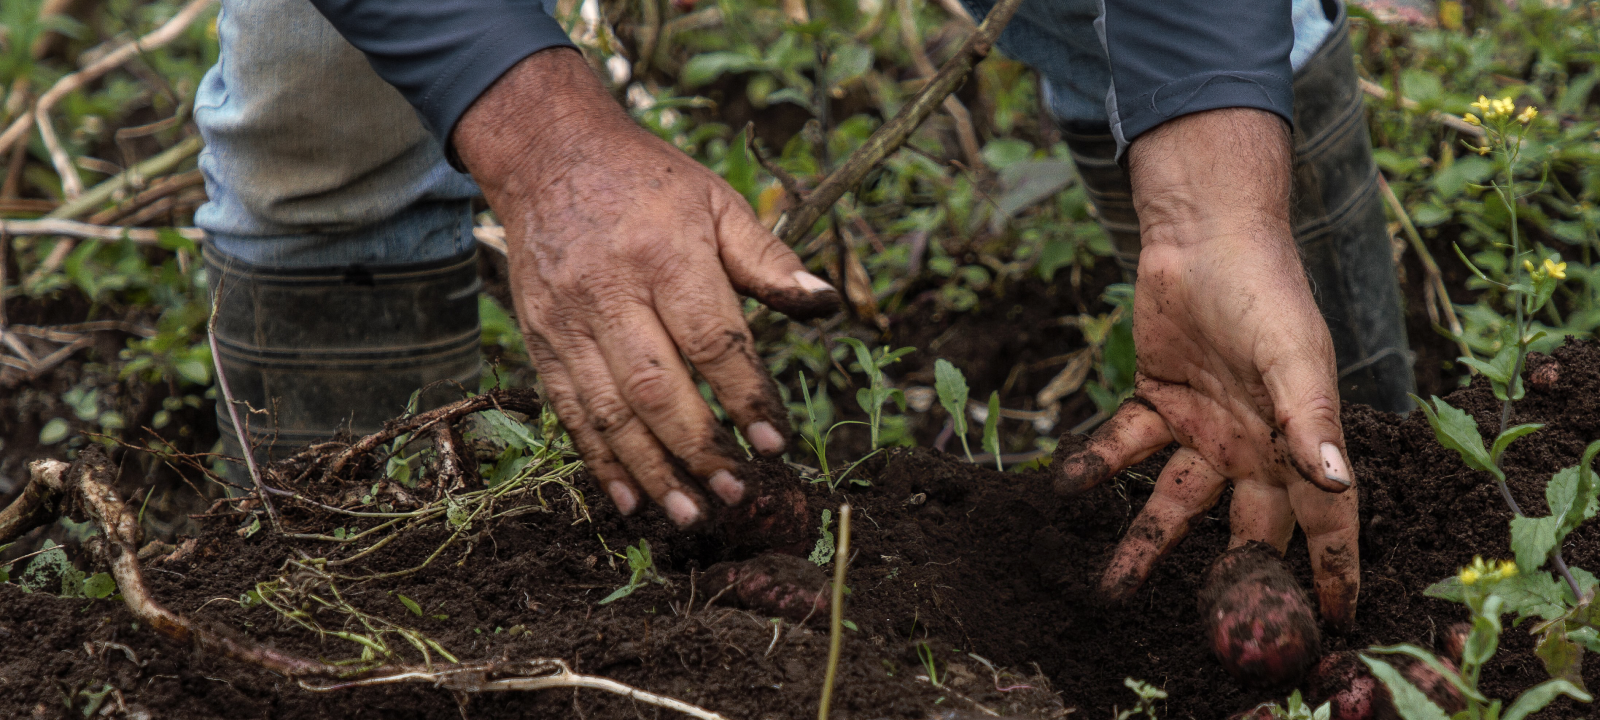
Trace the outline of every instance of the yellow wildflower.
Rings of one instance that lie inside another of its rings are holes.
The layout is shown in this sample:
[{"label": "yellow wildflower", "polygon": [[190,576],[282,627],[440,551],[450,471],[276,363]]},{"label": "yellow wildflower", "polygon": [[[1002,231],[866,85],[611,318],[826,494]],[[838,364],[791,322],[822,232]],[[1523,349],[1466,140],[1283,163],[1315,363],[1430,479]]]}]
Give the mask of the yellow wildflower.
[{"label": "yellow wildflower", "polygon": [[1509,98],[1502,98],[1494,101],[1494,108],[1498,116],[1503,117],[1509,117],[1515,110],[1515,103]]},{"label": "yellow wildflower", "polygon": [[1546,258],[1543,263],[1543,269],[1548,275],[1557,279],[1565,279],[1567,263],[1556,263],[1550,258]]},{"label": "yellow wildflower", "polygon": [[1523,112],[1517,116],[1517,120],[1523,124],[1527,124],[1538,116],[1538,110],[1533,106],[1531,105],[1524,108]]},{"label": "yellow wildflower", "polygon": [[1494,107],[1493,102],[1483,95],[1480,95],[1478,100],[1470,106],[1478,110],[1486,116],[1491,115]]},{"label": "yellow wildflower", "polygon": [[1481,121],[1478,116],[1472,113],[1467,113],[1463,118],[1466,123],[1475,126],[1481,126]]},{"label": "yellow wildflower", "polygon": [[1525,269],[1529,272],[1534,273],[1537,271],[1531,260],[1525,260],[1523,264]]},{"label": "yellow wildflower", "polygon": [[1507,578],[1515,576],[1518,572],[1518,568],[1514,560],[1506,560],[1501,562],[1499,572],[1503,578]]},{"label": "yellow wildflower", "polygon": [[1475,570],[1471,568],[1464,568],[1460,573],[1459,578],[1464,585],[1472,585],[1476,583],[1479,578],[1479,573]]},{"label": "yellow wildflower", "polygon": [[1484,156],[1488,155],[1492,149],[1488,145],[1484,145],[1477,148],[1476,149],[1477,154]]}]

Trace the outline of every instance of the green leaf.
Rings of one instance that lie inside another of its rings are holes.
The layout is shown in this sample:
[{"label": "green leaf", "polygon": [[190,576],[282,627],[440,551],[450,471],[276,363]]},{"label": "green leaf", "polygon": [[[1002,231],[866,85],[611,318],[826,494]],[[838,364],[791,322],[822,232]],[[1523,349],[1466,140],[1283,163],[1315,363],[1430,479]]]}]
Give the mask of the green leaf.
[{"label": "green leaf", "polygon": [[1463,193],[1469,184],[1480,184],[1489,178],[1494,172],[1494,164],[1490,161],[1480,157],[1470,155],[1456,160],[1448,167],[1439,170],[1433,177],[1433,183],[1442,198],[1449,199]]},{"label": "green leaf", "polygon": [[413,600],[399,593],[395,593],[395,597],[410,611],[416,616],[420,616],[423,614],[421,606]]},{"label": "green leaf", "polygon": [[1463,667],[1480,667],[1493,657],[1498,648],[1499,637],[1502,631],[1500,616],[1503,611],[1503,602],[1499,596],[1491,595],[1484,601],[1481,611],[1472,617],[1472,628],[1464,645],[1462,659]]},{"label": "green leaf", "polygon": [[66,439],[70,431],[70,424],[63,418],[53,418],[41,429],[38,442],[42,445],[51,445]]},{"label": "green leaf", "polygon": [[966,446],[967,418],[965,410],[969,395],[969,388],[961,371],[947,360],[940,358],[935,362],[935,388],[941,404],[950,416],[952,421],[954,434],[962,440],[967,460],[971,460],[970,448]]},{"label": "green leaf", "polygon": [[1000,416],[1000,405],[998,392],[992,392],[989,398],[987,412],[984,425],[982,441],[984,449],[993,455],[997,469],[1003,470],[998,433],[998,428]]},{"label": "green leaf", "polygon": [[638,589],[643,584],[635,583],[630,583],[619,588],[598,602],[599,605],[605,605],[628,596]]},{"label": "green leaf", "polygon": [[1537,645],[1535,653],[1543,663],[1547,673],[1553,678],[1566,680],[1573,683],[1575,687],[1583,688],[1582,674],[1583,654],[1583,647],[1568,638],[1563,623],[1556,623],[1545,629]]},{"label": "green leaf", "polygon": [[117,586],[112,576],[107,573],[101,572],[87,578],[83,581],[82,590],[84,596],[94,599],[105,599],[117,592]]},{"label": "green leaf", "polygon": [[480,413],[494,432],[497,439],[520,450],[526,450],[539,444],[538,439],[526,425],[512,418],[499,409],[490,409]]},{"label": "green leaf", "polygon": [[1566,598],[1569,593],[1564,582],[1558,579],[1551,573],[1537,570],[1529,571],[1519,570],[1518,574],[1497,584],[1493,592],[1503,600],[1503,609],[1508,612],[1514,612],[1521,618],[1537,616],[1549,621],[1566,613]]},{"label": "green leaf", "polygon": [[1390,691],[1396,709],[1404,720],[1449,720],[1449,716],[1391,665],[1386,662],[1363,654],[1359,657]]},{"label": "green leaf", "polygon": [[1502,715],[1500,720],[1523,720],[1528,716],[1543,709],[1558,696],[1563,694],[1582,702],[1589,702],[1593,699],[1588,693],[1565,680],[1552,679],[1523,692]]},{"label": "green leaf", "polygon": [[1497,465],[1501,457],[1509,445],[1516,440],[1540,429],[1545,426],[1540,423],[1529,423],[1515,426],[1507,429],[1496,438],[1491,449],[1491,461]]},{"label": "green leaf", "polygon": [[1458,577],[1453,576],[1435,583],[1424,590],[1426,596],[1440,599],[1452,602],[1465,603],[1465,593],[1463,585]]},{"label": "green leaf", "polygon": [[209,365],[197,359],[180,359],[174,365],[174,369],[182,379],[197,385],[205,386],[211,384],[211,369]]},{"label": "green leaf", "polygon": [[1487,703],[1488,699],[1465,682],[1457,671],[1444,665],[1432,652],[1411,644],[1401,644],[1392,646],[1368,648],[1368,652],[1409,656],[1424,663],[1452,684],[1465,696],[1483,703]]},{"label": "green leaf", "polygon": [[1557,545],[1560,519],[1552,516],[1539,518],[1523,517],[1514,518],[1511,522],[1511,544],[1521,573],[1533,572],[1544,565],[1551,551]]},{"label": "green leaf", "polygon": [[879,367],[872,359],[870,349],[861,341],[855,338],[845,337],[839,341],[852,348],[863,373],[872,378],[878,374]]},{"label": "green leaf", "polygon": [[727,73],[736,73],[759,68],[764,64],[761,60],[739,52],[710,52],[696,55],[687,62],[680,73],[679,78],[685,88],[693,88],[706,84]]},{"label": "green leaf", "polygon": [[1436,396],[1432,398],[1432,405],[1414,395],[1409,395],[1423,411],[1439,442],[1447,448],[1456,451],[1466,465],[1472,468],[1490,473],[1499,481],[1504,481],[1504,474],[1493,462],[1486,449],[1476,421],[1467,413],[1455,408]]}]

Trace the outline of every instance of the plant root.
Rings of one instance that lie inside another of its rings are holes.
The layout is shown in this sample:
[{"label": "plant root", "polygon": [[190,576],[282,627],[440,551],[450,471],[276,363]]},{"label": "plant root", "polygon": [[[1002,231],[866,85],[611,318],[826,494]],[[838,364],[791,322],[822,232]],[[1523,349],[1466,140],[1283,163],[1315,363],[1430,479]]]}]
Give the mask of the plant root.
[{"label": "plant root", "polygon": [[331,460],[324,471],[324,480],[334,478],[347,467],[352,460],[375,450],[384,444],[403,434],[429,430],[441,423],[451,423],[462,417],[491,408],[508,409],[528,414],[537,414],[541,406],[541,402],[536,393],[527,390],[515,391],[496,390],[485,394],[467,398],[445,406],[399,420],[389,422],[383,430],[364,437],[346,448]]},{"label": "plant root", "polygon": [[[676,699],[644,691],[610,679],[574,673],[561,659],[545,659],[439,664],[423,667],[408,665],[385,666],[352,675],[347,669],[264,647],[244,639],[225,636],[160,606],[145,585],[137,553],[142,537],[138,521],[111,486],[114,473],[109,457],[100,446],[90,445],[73,465],[50,460],[32,462],[30,482],[22,496],[0,512],[0,529],[17,534],[54,519],[56,506],[75,519],[93,521],[104,533],[86,543],[93,554],[108,565],[126,606],[135,617],[170,639],[296,680],[303,689],[320,692],[393,683],[426,683],[461,696],[484,692],[533,691],[555,688],[589,688],[617,694],[642,703],[673,710],[703,720],[727,720],[721,715]],[[414,423],[413,429],[453,415],[444,411],[430,419]],[[326,678],[332,682],[323,686],[307,682],[307,678]],[[491,405],[493,398],[480,395],[480,409]],[[439,409],[447,412],[471,401]]]}]

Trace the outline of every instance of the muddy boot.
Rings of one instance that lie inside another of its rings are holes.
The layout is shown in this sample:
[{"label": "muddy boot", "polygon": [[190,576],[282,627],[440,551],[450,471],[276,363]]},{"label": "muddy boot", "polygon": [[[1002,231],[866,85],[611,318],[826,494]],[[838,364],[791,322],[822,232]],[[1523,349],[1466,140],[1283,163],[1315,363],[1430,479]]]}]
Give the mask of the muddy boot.
[{"label": "muddy boot", "polygon": [[[1334,29],[1315,54],[1295,73],[1294,175],[1292,225],[1315,298],[1329,327],[1336,353],[1341,399],[1393,412],[1408,412],[1413,405],[1406,394],[1414,390],[1414,376],[1390,242],[1378,187],[1378,170],[1373,160],[1343,7],[1340,3]],[[1138,224],[1126,171],[1114,160],[1116,146],[1108,128],[1063,128],[1063,134],[1090,198],[1113,243],[1124,274],[1132,278],[1139,253]]]},{"label": "muddy boot", "polygon": [[[384,422],[404,412],[413,393],[422,388],[417,410],[426,410],[461,398],[464,390],[476,392],[480,375],[477,262],[475,249],[448,259],[417,264],[290,269],[249,264],[206,246],[204,253],[211,295],[218,298],[216,338],[226,379],[238,408],[258,463],[282,458],[343,431],[358,436],[381,429]],[[219,389],[216,413],[226,455],[241,458],[243,454]],[[250,479],[243,466],[230,464],[230,479],[247,487]]]}]

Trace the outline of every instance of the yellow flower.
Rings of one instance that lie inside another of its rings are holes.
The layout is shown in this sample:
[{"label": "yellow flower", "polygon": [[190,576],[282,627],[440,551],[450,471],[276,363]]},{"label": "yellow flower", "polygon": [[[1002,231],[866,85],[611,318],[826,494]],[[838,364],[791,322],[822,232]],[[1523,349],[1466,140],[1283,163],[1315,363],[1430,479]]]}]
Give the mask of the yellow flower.
[{"label": "yellow flower", "polygon": [[1472,113],[1467,113],[1463,118],[1466,123],[1475,126],[1481,126],[1481,121],[1478,116]]},{"label": "yellow flower", "polygon": [[1489,154],[1491,150],[1490,146],[1485,145],[1477,148],[1476,149],[1477,154],[1485,156]]},{"label": "yellow flower", "polygon": [[1501,117],[1506,117],[1511,115],[1515,109],[1515,105],[1512,99],[1508,98],[1502,98],[1494,101],[1494,107],[1497,115]]},{"label": "yellow flower", "polygon": [[1471,568],[1465,568],[1460,573],[1459,578],[1464,585],[1472,585],[1476,583],[1479,578],[1479,573],[1475,570]]},{"label": "yellow flower", "polygon": [[1517,120],[1523,124],[1527,124],[1538,116],[1538,112],[1536,108],[1530,105],[1524,108],[1523,112],[1517,116]]},{"label": "yellow flower", "polygon": [[1531,260],[1525,260],[1523,265],[1526,270],[1531,273],[1536,272],[1536,267],[1532,264]]},{"label": "yellow flower", "polygon": [[1480,95],[1479,99],[1470,105],[1485,115],[1490,115],[1493,109],[1493,101],[1489,100],[1486,96]]},{"label": "yellow flower", "polygon": [[1502,577],[1507,578],[1515,576],[1518,572],[1518,568],[1515,562],[1510,560],[1506,560],[1501,562],[1499,571]]},{"label": "yellow flower", "polygon": [[1550,258],[1546,258],[1543,263],[1543,269],[1548,275],[1557,279],[1565,279],[1567,263],[1556,263]]}]

